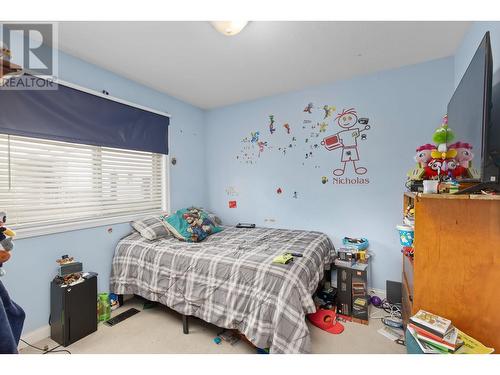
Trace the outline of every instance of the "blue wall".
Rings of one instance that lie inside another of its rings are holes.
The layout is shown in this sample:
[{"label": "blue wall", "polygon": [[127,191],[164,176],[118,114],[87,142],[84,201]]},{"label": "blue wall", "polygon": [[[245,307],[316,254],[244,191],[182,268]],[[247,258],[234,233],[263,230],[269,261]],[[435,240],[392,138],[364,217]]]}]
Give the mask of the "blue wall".
[{"label": "blue wall", "polygon": [[[12,259],[4,266],[8,273],[2,280],[11,294],[12,298],[26,310],[27,316],[24,332],[29,332],[47,324],[49,315],[49,284],[56,272],[56,260],[63,254],[70,254],[83,263],[85,270],[99,272],[99,291],[107,291],[112,258],[117,241],[131,231],[128,223],[115,225],[16,240]],[[164,94],[131,81],[64,53],[59,53],[59,77],[66,81],[99,91],[106,90],[113,96],[169,113],[172,115],[169,130],[171,143],[170,154],[178,159],[177,165],[171,167],[171,206],[172,210],[191,205],[206,205],[206,192],[193,182],[193,175],[205,177],[203,173],[204,155],[204,111]],[[112,234],[107,231],[111,226]]]},{"label": "blue wall", "polygon": [[500,22],[491,22],[474,22],[466,34],[460,46],[455,55],[454,67],[455,73],[455,87],[458,85],[484,35],[488,31],[490,31],[493,59],[493,72],[494,76],[493,85],[500,83]]},{"label": "blue wall", "polygon": [[[218,213],[226,223],[253,222],[257,224],[286,228],[299,228],[322,231],[331,236],[337,247],[344,236],[362,236],[369,239],[374,256],[372,263],[372,287],[385,289],[385,280],[401,280],[401,253],[395,226],[402,221],[402,194],[407,170],[414,166],[413,157],[417,146],[430,141],[434,130],[440,123],[453,89],[453,58],[447,58],[296,92],[280,95],[209,111],[206,121],[209,199],[209,206]],[[367,175],[356,176],[350,168],[343,177],[370,179],[368,184],[333,184],[333,169],[340,165],[340,150],[328,151],[320,145],[314,148],[324,136],[336,133],[341,130],[331,117],[328,122],[328,130],[316,138],[309,135],[318,130],[309,128],[324,118],[321,108],[324,104],[335,106],[339,110],[355,107],[360,117],[368,117],[371,127],[365,140],[359,140],[360,164],[368,169]],[[241,142],[254,131],[260,131],[260,140],[269,142],[259,157],[250,158],[253,164],[246,163],[245,153],[258,152],[251,142]],[[276,132],[271,136],[268,125],[271,113],[275,116]],[[311,115],[302,111],[310,101],[315,105]],[[231,186],[240,194],[234,197],[228,196],[226,189]],[[237,209],[228,208],[229,199],[237,199]],[[283,126],[287,122],[291,128],[291,134],[287,134]],[[285,155],[278,148],[291,144]],[[328,177],[328,184],[321,184],[322,176]],[[305,159],[305,153],[313,151],[313,157]],[[279,187],[283,190],[282,194],[275,193]],[[292,198],[296,190],[298,198]],[[272,223],[265,219],[276,219]],[[303,124],[310,119],[313,123]]]}]

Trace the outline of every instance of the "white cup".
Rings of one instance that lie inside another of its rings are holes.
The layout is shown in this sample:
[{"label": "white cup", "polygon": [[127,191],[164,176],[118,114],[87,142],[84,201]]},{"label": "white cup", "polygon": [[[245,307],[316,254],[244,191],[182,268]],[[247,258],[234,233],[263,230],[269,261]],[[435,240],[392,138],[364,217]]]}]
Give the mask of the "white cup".
[{"label": "white cup", "polygon": [[424,180],[423,183],[423,192],[426,194],[436,194],[438,191],[438,187],[439,181],[437,180]]}]

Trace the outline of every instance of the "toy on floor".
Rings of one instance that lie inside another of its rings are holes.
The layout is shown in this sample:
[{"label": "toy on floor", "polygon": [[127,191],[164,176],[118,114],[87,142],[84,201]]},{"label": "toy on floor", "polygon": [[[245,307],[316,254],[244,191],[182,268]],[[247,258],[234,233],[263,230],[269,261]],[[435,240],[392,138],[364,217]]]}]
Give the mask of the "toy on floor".
[{"label": "toy on floor", "polygon": [[220,345],[223,340],[231,345],[233,345],[240,341],[240,335],[236,332],[232,330],[228,330],[224,329],[213,339],[214,344]]},{"label": "toy on floor", "polygon": [[344,326],[337,321],[336,313],[331,310],[327,310],[319,309],[316,313],[308,314],[307,317],[312,324],[321,329],[332,334],[341,334],[344,330]]},{"label": "toy on floor", "polygon": [[382,305],[382,301],[381,298],[375,295],[370,297],[370,302],[373,306],[378,307],[380,307]]},{"label": "toy on floor", "polygon": [[110,293],[109,296],[110,303],[111,305],[111,309],[112,311],[115,310],[119,307],[120,307],[118,295],[114,293]]},{"label": "toy on floor", "polygon": [[3,263],[8,261],[10,258],[10,252],[13,248],[13,244],[12,239],[15,235],[15,232],[8,228],[4,226],[7,220],[7,216],[5,212],[0,211],[0,277],[5,275],[5,270],[3,270]]}]

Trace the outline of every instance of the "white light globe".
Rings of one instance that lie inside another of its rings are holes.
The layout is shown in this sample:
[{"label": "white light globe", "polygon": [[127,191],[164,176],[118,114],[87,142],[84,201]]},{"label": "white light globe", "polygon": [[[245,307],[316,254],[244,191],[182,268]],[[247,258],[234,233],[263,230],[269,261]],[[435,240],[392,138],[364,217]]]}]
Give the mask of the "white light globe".
[{"label": "white light globe", "polygon": [[248,23],[248,21],[211,21],[212,26],[219,32],[227,36],[233,36],[239,33]]}]

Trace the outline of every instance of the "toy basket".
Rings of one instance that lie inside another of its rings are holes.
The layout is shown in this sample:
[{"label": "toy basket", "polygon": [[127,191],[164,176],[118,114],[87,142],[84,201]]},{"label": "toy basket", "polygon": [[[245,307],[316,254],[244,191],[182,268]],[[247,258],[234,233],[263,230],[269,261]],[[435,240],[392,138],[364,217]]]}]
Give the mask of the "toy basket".
[{"label": "toy basket", "polygon": [[368,247],[369,243],[367,239],[365,238],[354,238],[344,237],[342,242],[343,242],[344,247],[348,248],[355,249],[358,251],[366,250]]},{"label": "toy basket", "polygon": [[412,227],[405,225],[399,225],[398,224],[397,229],[399,232],[400,242],[401,246],[407,247],[411,247],[413,243],[414,235],[414,230]]}]

